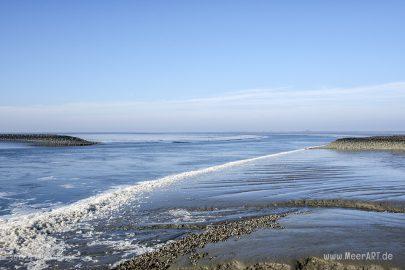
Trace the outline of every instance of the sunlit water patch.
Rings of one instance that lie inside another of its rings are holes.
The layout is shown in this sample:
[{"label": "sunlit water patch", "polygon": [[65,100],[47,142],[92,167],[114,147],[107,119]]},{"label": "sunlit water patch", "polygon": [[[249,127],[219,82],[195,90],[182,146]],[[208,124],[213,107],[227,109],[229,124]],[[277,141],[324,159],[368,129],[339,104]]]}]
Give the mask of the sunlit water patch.
[{"label": "sunlit water patch", "polygon": [[152,250],[167,242],[199,229],[199,225],[244,217],[278,212],[285,209],[264,206],[269,203],[294,199],[323,198],[343,198],[402,203],[405,198],[404,175],[405,155],[392,153],[345,153],[326,150],[304,150],[308,147],[323,144],[335,139],[336,135],[258,134],[155,134],[86,134],[86,139],[98,139],[105,142],[99,145],[80,148],[47,148],[43,147],[5,148],[0,150],[0,181],[5,184],[0,186],[0,232],[2,240],[0,264],[7,268],[18,266],[33,268],[57,267],[66,268],[106,268],[118,262]]}]

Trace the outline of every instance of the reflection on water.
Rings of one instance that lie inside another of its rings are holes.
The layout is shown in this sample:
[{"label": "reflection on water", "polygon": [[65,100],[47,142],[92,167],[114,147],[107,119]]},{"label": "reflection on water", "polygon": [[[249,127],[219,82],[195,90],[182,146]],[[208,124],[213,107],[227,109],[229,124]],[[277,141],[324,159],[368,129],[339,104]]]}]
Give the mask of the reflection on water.
[{"label": "reflection on water", "polygon": [[[41,266],[81,268],[104,267],[152,249],[167,241],[181,237],[188,232],[198,230],[198,226],[178,228],[160,226],[167,224],[203,224],[279,212],[287,209],[259,207],[274,202],[301,199],[340,199],[382,201],[403,205],[405,198],[405,154],[385,152],[339,152],[317,149],[272,156],[190,177],[185,177],[169,185],[145,189],[125,199],[119,207],[107,215],[100,216],[89,206],[87,218],[72,226],[59,228],[50,234],[57,248],[47,248],[47,254],[39,253],[30,258],[30,250],[24,250],[25,257],[0,260],[0,264],[10,268],[25,262]],[[85,134],[87,139],[97,138],[104,140],[104,144],[81,148],[50,148],[40,147],[6,148],[0,149],[0,214],[5,222],[10,216],[23,215],[28,225],[32,220],[26,213],[48,210],[63,205],[68,207],[79,200],[119,187],[131,186],[146,180],[156,179],[169,175],[208,167],[229,162],[322,144],[335,139],[335,135],[316,136],[287,134],[207,134],[155,135],[148,138],[148,134],[98,135]],[[296,237],[298,242],[317,241],[305,238],[308,230],[315,230],[327,227],[341,227],[335,237],[352,238],[355,228],[369,229],[369,235],[365,232],[357,238],[356,249],[375,243],[387,246],[391,239],[403,241],[399,234],[404,225],[403,214],[387,214],[328,209],[302,216],[297,215],[286,219],[287,229],[278,240],[287,242]],[[371,236],[377,231],[366,226],[373,220],[377,222],[378,232],[386,236],[385,241],[375,242]],[[307,249],[308,253],[332,249],[333,240],[315,249]],[[17,242],[12,244],[18,254],[23,246]],[[285,248],[281,247],[276,255],[286,256]],[[274,237],[278,233],[268,231],[269,237]],[[43,242],[33,243],[39,245],[50,241],[47,237]],[[0,223],[0,230],[8,225]],[[29,233],[35,235],[36,231],[28,229]],[[345,234],[345,225],[350,227]],[[63,212],[57,217],[63,219]],[[388,248],[396,248],[394,243]],[[297,237],[301,232],[303,239]]]},{"label": "reflection on water", "polygon": [[[391,213],[373,213],[353,210],[331,209],[321,209],[317,210],[311,209],[312,214],[300,215],[291,215],[279,221],[285,228],[281,230],[259,230],[237,241],[231,239],[225,242],[208,245],[203,251],[208,252],[213,259],[211,263],[231,260],[235,257],[247,262],[264,261],[293,262],[298,259],[314,256],[324,257],[324,254],[343,254],[347,252],[358,254],[372,252],[389,253],[393,255],[393,261],[375,261],[371,263],[401,267],[405,265],[405,236],[403,232],[405,228],[405,216]],[[350,261],[351,264],[361,263],[365,261]]]},{"label": "reflection on water", "polygon": [[195,207],[203,205],[213,206],[249,204],[300,199],[331,199],[335,198],[401,202],[405,201],[405,155],[395,155],[383,152],[377,153],[368,152],[348,153],[336,152],[329,150],[309,150],[288,155],[266,159],[239,167],[217,172],[184,182],[179,183],[167,189],[156,191],[151,198],[154,206],[159,204],[177,207],[183,204]]}]

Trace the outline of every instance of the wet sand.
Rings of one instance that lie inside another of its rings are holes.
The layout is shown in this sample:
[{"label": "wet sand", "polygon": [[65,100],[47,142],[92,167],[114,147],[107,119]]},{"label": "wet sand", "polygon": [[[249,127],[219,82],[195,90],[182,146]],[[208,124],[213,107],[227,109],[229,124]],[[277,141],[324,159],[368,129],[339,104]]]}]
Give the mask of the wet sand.
[{"label": "wet sand", "polygon": [[308,207],[329,208],[337,208],[354,209],[367,211],[380,212],[401,213],[405,213],[405,208],[401,206],[396,206],[391,203],[385,202],[380,202],[362,201],[354,200],[332,199],[319,199],[315,200],[295,200],[271,204],[272,206],[287,207],[297,207],[304,206]]},{"label": "wet sand", "polygon": [[241,220],[228,222],[224,222],[213,225],[207,225],[204,231],[190,234],[183,238],[175,241],[170,242],[158,250],[153,252],[147,253],[134,258],[135,259],[122,263],[114,269],[166,269],[170,267],[179,256],[189,254],[192,260],[195,260],[200,256],[195,253],[196,249],[204,247],[208,243],[213,243],[225,240],[233,236],[239,236],[252,233],[255,229],[264,227],[271,228],[279,227],[277,220],[281,217],[286,216],[288,213],[277,215],[271,215],[259,217],[248,218]]},{"label": "wet sand", "polygon": [[243,262],[237,260],[233,260],[228,262],[220,263],[212,265],[201,264],[193,266],[187,267],[171,267],[170,270],[389,270],[399,270],[399,268],[386,266],[375,264],[357,264],[343,263],[334,261],[330,261],[315,257],[309,257],[304,259],[295,261],[295,262],[290,264],[274,262],[259,262],[251,264],[247,264]]},{"label": "wet sand", "polygon": [[[186,256],[182,256],[173,264],[171,269],[191,268],[195,266],[203,266],[209,269],[215,269],[218,265],[222,265],[236,260],[246,266],[252,266],[259,263],[267,263],[271,262],[289,266],[293,269],[299,269],[298,262],[310,257],[324,258],[325,254],[342,254],[342,259],[337,262],[343,265],[352,265],[360,268],[364,266],[378,265],[387,269],[396,267],[400,269],[405,265],[405,259],[403,255],[405,251],[405,238],[402,233],[405,219],[402,214],[378,213],[354,210],[330,209],[316,209],[306,214],[298,215],[291,215],[280,219],[279,223],[283,229],[276,230],[270,229],[260,229],[239,238],[231,238],[221,242],[208,244],[203,248],[196,250],[200,257],[198,261],[193,261]],[[353,254],[372,252],[388,253],[394,255],[391,261],[358,259],[360,260],[345,259],[345,252]],[[393,221],[387,227],[386,219]],[[336,261],[326,260],[331,265]],[[318,268],[322,269],[332,269],[330,268]]]},{"label": "wet sand", "polygon": [[[154,251],[136,257],[119,265],[114,269],[343,269],[386,269],[397,266],[397,264],[384,263],[377,267],[375,262],[361,262],[349,267],[351,262],[341,262],[327,261],[307,258],[311,256],[320,256],[319,249],[326,250],[331,244],[348,241],[345,245],[355,248],[370,248],[363,245],[367,243],[369,235],[356,234],[361,222],[366,223],[373,221],[373,217],[358,217],[351,223],[346,217],[350,218],[351,212],[374,213],[380,215],[400,215],[401,219],[405,209],[400,207],[394,207],[388,204],[376,202],[348,201],[339,200],[302,200],[271,204],[275,206],[297,206],[316,207],[314,211],[346,211],[344,216],[337,214],[324,217],[321,223],[316,223],[317,216],[312,216],[304,211],[295,209],[279,214],[251,217],[208,225],[196,227],[198,232],[189,234],[180,239],[171,241]],[[283,229],[285,218],[289,227],[299,224],[311,227],[311,233],[300,239],[300,233],[295,234]],[[340,231],[354,230],[353,239],[359,237],[359,246],[350,245],[351,238],[340,239]],[[340,222],[341,229],[328,231],[328,226],[333,226]],[[393,236],[387,235],[386,240],[395,239],[399,232],[395,232]],[[386,232],[377,230],[371,235],[377,235]],[[358,210],[340,210],[339,207]],[[379,243],[382,247],[387,245],[384,241]],[[307,244],[312,247],[302,251]],[[295,245],[299,245],[293,250],[288,249]],[[282,234],[285,230],[288,234]],[[399,263],[403,262],[401,257]],[[289,253],[289,256],[282,256]]]}]

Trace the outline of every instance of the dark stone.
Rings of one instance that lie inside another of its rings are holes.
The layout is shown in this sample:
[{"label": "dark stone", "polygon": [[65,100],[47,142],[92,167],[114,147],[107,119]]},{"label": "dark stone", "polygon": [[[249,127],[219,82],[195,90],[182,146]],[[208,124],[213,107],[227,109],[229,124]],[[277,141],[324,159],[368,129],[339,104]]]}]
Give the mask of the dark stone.
[{"label": "dark stone", "polygon": [[85,146],[97,144],[97,142],[88,141],[77,137],[64,135],[50,134],[0,134],[0,141],[15,142],[28,143],[33,145],[44,146]]}]

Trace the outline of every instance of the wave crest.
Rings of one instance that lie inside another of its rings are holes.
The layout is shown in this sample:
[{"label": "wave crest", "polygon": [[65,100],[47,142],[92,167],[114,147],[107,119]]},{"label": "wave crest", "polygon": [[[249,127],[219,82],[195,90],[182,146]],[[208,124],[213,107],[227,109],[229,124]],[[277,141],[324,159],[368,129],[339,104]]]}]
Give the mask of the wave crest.
[{"label": "wave crest", "polygon": [[123,187],[84,199],[68,205],[53,209],[47,212],[42,212],[10,217],[5,219],[0,219],[0,237],[2,245],[0,247],[0,259],[15,258],[29,258],[38,262],[34,264],[40,268],[48,260],[66,258],[62,255],[67,246],[64,242],[56,237],[55,234],[70,231],[77,228],[78,223],[107,216],[132,200],[134,200],[134,195],[160,188],[185,179],[242,165],[259,160],[293,153],[305,150],[301,149],[283,152],[252,158],[230,162],[223,164],[167,176],[155,180],[140,182],[134,185]]}]

